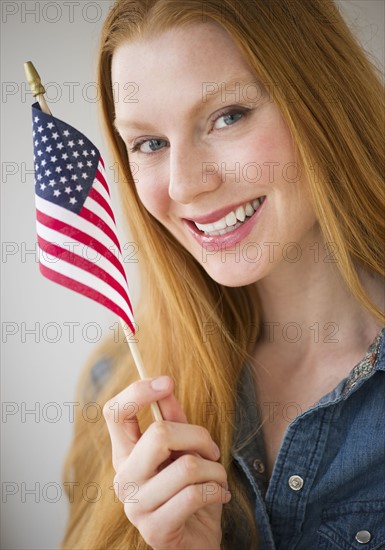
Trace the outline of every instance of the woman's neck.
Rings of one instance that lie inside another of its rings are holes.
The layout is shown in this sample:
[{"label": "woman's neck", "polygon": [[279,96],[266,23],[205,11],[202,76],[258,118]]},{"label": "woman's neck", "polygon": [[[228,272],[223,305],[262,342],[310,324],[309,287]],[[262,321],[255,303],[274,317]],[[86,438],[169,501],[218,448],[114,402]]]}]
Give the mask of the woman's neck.
[{"label": "woman's neck", "polygon": [[[329,355],[331,347],[341,347],[357,345],[357,349],[367,348],[381,328],[381,323],[359,303],[348,288],[339,271],[336,261],[331,261],[330,250],[320,240],[309,242],[307,246],[301,246],[302,254],[300,261],[293,263],[283,260],[274,272],[257,283],[262,309],[262,332],[260,342],[275,350],[290,351],[290,356],[297,355],[303,357],[319,356],[324,350]],[[385,296],[384,281],[360,268],[359,276],[364,288],[376,306],[384,312],[385,306]],[[320,251],[317,256],[314,251]],[[338,255],[334,258],[338,261]]]}]

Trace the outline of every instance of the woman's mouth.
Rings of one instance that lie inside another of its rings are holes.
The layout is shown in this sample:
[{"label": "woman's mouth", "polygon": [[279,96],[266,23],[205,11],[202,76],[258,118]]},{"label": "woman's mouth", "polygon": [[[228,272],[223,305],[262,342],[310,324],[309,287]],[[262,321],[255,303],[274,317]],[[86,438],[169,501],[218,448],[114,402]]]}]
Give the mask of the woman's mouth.
[{"label": "woman's mouth", "polygon": [[225,216],[212,223],[204,224],[193,222],[197,229],[205,236],[211,237],[223,235],[234,231],[248,221],[258,209],[265,199],[265,196],[261,196],[238,207],[234,210],[230,212]]},{"label": "woman's mouth", "polygon": [[[246,202],[238,207],[222,216],[226,209],[219,213],[222,217],[215,220],[212,215],[202,216],[200,221],[195,221],[193,217],[189,219],[185,218],[184,222],[196,241],[203,247],[212,246],[216,249],[233,246],[243,241],[253,229],[258,220],[266,202],[266,196],[262,196]],[[207,219],[207,223],[201,223]]]}]

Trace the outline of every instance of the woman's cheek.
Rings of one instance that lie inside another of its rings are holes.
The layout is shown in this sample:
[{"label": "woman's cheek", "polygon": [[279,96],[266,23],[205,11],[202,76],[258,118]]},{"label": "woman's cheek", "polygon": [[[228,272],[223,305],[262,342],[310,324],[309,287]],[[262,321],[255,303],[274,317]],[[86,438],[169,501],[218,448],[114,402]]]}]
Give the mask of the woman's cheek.
[{"label": "woman's cheek", "polygon": [[156,218],[161,221],[162,217],[167,214],[170,200],[168,193],[168,186],[166,182],[162,182],[154,176],[154,178],[137,178],[136,187],[139,198],[145,208]]}]

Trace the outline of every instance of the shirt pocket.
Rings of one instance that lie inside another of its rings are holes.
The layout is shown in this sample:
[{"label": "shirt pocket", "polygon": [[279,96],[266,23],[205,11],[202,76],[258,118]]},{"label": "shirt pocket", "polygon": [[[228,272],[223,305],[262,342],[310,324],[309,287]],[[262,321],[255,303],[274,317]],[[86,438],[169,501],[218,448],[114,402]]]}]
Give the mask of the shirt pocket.
[{"label": "shirt pocket", "polygon": [[319,539],[318,550],[376,550],[385,549],[385,501],[373,501],[369,502],[357,501],[330,507],[322,513],[322,523],[318,531]]}]

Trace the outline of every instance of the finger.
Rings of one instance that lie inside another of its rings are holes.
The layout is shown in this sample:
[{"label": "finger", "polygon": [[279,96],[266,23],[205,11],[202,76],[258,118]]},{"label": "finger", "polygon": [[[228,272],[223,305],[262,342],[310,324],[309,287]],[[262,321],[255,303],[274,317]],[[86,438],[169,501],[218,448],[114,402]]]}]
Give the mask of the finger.
[{"label": "finger", "polygon": [[173,393],[158,401],[162,414],[164,420],[166,420],[183,423],[188,423],[188,420],[182,408],[174,394]]},{"label": "finger", "polygon": [[215,524],[220,523],[220,519],[222,511],[222,505],[230,501],[231,497],[231,493],[227,490],[214,482],[206,482],[206,483],[190,485],[182,490],[171,499],[166,502],[150,515],[144,514],[135,515],[135,509],[134,505],[128,504],[124,505],[126,515],[139,530],[147,542],[152,540],[165,541],[165,544],[178,533],[192,516],[198,512],[206,509],[207,517],[205,522]]},{"label": "finger", "polygon": [[[158,474],[140,486],[140,513],[151,513],[164,504],[182,490],[189,485],[207,482],[209,480],[218,484],[225,489],[227,488],[227,475],[223,466],[219,463],[204,459],[198,455],[185,454],[170,464]],[[127,502],[128,491],[130,496],[132,492],[132,487],[127,485],[127,472],[123,470],[114,478],[114,483],[118,496],[122,502]]]},{"label": "finger", "polygon": [[159,472],[159,468],[171,455],[175,451],[181,451],[184,453],[197,453],[202,457],[214,461],[218,460],[220,456],[220,452],[217,446],[212,439],[207,429],[201,426],[167,421],[154,422],[142,435],[130,454],[122,465],[122,469],[129,472],[134,473],[135,479],[142,481],[149,479]]},{"label": "finger", "polygon": [[[186,522],[189,518],[200,510],[208,506],[216,504],[223,504],[229,502],[231,498],[231,494],[226,487],[225,488],[213,481],[202,483],[187,486],[172,498],[166,502],[151,515],[152,522],[161,524],[167,523],[167,530],[172,531],[177,529]],[[215,510],[220,518],[221,512],[221,507],[219,507]]]},{"label": "finger", "polygon": [[173,390],[173,381],[168,377],[158,377],[163,379],[164,384],[162,389],[154,389],[151,384],[154,379],[139,380],[129,386],[106,403],[103,408],[103,412],[107,425],[111,439],[113,464],[116,471],[120,464],[132,450],[141,436],[137,415],[142,408],[156,401],[161,400],[169,395]]}]

